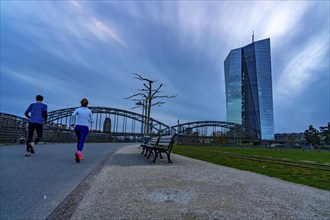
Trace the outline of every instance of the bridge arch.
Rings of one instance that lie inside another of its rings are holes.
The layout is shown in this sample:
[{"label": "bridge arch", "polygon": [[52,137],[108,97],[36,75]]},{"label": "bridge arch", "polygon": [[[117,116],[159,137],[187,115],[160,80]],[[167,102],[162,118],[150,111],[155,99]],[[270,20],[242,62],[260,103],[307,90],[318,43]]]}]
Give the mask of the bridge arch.
[{"label": "bridge arch", "polygon": [[208,130],[202,130],[199,135],[204,136],[210,136],[213,134],[225,134],[230,137],[236,138],[251,139],[256,139],[257,135],[256,131],[249,130],[245,129],[242,125],[234,123],[221,121],[197,121],[193,122],[190,122],[176,125],[171,127],[173,133],[174,132],[175,132],[179,134],[191,134],[193,131],[193,129],[203,128],[207,129],[208,127]]},{"label": "bridge arch", "polygon": [[[146,121],[146,116],[133,112],[116,108],[104,107],[92,106],[88,108],[90,108],[93,113],[93,121],[94,121],[91,125],[91,130],[95,132],[108,132],[114,134],[132,135],[137,134],[142,135],[145,128],[144,128]],[[48,122],[50,126],[56,126],[62,129],[70,129],[70,125],[74,123],[71,118],[72,112],[78,107],[70,107],[72,108],[59,109],[48,113]],[[151,133],[168,133],[170,130],[170,126],[167,125],[150,117]],[[106,119],[110,119],[110,130],[104,131]]]}]

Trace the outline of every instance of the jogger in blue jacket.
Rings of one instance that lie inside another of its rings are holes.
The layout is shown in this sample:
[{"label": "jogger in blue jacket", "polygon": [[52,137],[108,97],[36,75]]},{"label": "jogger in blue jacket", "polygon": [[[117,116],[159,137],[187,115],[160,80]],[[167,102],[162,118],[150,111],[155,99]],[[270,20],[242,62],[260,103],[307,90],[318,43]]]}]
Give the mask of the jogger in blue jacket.
[{"label": "jogger in blue jacket", "polygon": [[[36,98],[36,102],[29,105],[26,111],[25,112],[25,116],[29,119],[28,130],[28,136],[26,142],[26,156],[30,156],[30,155],[35,153],[34,145],[36,145],[41,139],[43,135],[43,124],[46,123],[47,119],[47,105],[43,103],[43,96],[37,94]],[[34,131],[36,131],[37,135],[37,136],[34,141],[35,142],[32,142]]]}]

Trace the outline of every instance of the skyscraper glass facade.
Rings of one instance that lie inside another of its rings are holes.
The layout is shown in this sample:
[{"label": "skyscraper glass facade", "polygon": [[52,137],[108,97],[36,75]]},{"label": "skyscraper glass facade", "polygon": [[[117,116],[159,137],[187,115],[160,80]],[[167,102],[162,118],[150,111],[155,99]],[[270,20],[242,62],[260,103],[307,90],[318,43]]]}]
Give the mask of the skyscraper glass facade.
[{"label": "skyscraper glass facade", "polygon": [[254,42],[244,47],[232,50],[230,52],[224,62],[226,95],[226,108],[227,112],[226,119],[229,122],[237,123],[242,125],[246,128],[252,129],[258,131],[260,140],[274,140],[274,126],[273,107],[272,84],[271,64],[270,45],[270,39],[265,39],[263,40]]}]

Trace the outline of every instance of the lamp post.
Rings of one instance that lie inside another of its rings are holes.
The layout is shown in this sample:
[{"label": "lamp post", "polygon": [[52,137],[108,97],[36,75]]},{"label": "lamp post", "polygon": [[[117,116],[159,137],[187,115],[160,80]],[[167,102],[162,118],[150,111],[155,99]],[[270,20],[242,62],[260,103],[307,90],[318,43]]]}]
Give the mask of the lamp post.
[{"label": "lamp post", "polygon": [[146,116],[145,111],[146,113],[145,105],[145,101],[143,100],[141,100],[135,104],[138,106],[142,106],[142,115],[141,130],[141,135],[142,133],[144,137],[145,133],[145,129],[146,131],[145,126],[146,125],[145,118],[145,114]]}]

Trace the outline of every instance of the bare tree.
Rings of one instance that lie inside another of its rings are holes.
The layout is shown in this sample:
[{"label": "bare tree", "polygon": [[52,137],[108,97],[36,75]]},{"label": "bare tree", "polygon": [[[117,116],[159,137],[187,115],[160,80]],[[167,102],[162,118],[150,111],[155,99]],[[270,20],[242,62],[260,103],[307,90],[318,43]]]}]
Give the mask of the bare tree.
[{"label": "bare tree", "polygon": [[144,124],[144,128],[143,133],[145,134],[149,134],[150,132],[150,120],[151,110],[152,106],[160,106],[166,103],[163,101],[155,101],[158,99],[169,98],[173,98],[177,96],[178,96],[178,94],[169,96],[167,95],[159,95],[160,92],[161,94],[161,88],[165,85],[161,83],[155,90],[153,87],[153,83],[157,82],[158,81],[148,79],[144,77],[137,73],[132,73],[135,79],[137,79],[143,82],[143,84],[144,88],[140,89],[139,88],[139,92],[124,99],[128,99],[137,102],[136,105],[138,105],[132,109],[142,106],[144,115],[146,116],[146,120]]}]

